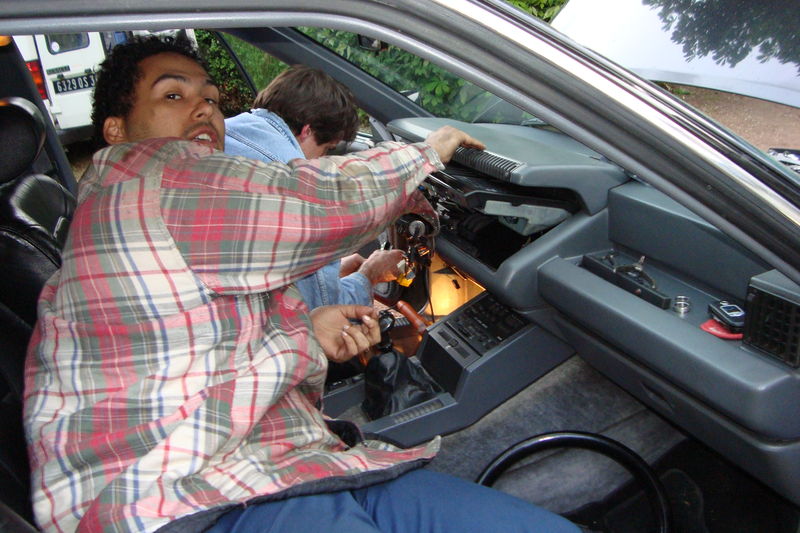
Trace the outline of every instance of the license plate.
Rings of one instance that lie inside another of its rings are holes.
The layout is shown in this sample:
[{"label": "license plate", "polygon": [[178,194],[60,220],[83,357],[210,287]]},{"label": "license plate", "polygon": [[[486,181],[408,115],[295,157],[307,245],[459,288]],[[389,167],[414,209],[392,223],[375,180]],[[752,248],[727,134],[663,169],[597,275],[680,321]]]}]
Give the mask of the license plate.
[{"label": "license plate", "polygon": [[53,86],[56,94],[58,94],[75,91],[94,88],[96,79],[94,73],[68,77],[66,78],[53,80]]}]

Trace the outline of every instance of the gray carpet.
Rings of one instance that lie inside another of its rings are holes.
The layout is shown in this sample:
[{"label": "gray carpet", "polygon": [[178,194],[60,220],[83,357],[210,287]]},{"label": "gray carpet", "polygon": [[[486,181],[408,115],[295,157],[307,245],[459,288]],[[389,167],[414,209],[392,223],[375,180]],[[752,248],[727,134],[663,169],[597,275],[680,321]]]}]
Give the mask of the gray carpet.
[{"label": "gray carpet", "polygon": [[[648,410],[639,402],[593,369],[578,357],[573,357],[468,428],[444,437],[441,451],[428,468],[471,480],[475,479],[490,461],[508,447],[522,440],[541,433],[568,430],[598,432],[621,442],[652,462],[685,438],[683,434]],[[577,450],[544,452],[531,457],[509,470],[495,483],[495,487],[556,512],[565,513],[602,498],[631,478],[626,471],[612,462],[593,452]]]}]

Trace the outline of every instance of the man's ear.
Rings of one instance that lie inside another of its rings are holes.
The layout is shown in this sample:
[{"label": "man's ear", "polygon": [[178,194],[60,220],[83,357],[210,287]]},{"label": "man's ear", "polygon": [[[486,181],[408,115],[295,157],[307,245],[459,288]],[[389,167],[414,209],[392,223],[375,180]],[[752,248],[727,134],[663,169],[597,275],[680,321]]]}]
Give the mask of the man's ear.
[{"label": "man's ear", "polygon": [[305,124],[301,129],[299,134],[297,136],[298,142],[302,143],[304,140],[308,139],[315,140],[314,132],[309,124]]},{"label": "man's ear", "polygon": [[125,129],[125,122],[123,117],[112,117],[106,117],[103,127],[103,135],[106,142],[111,145],[126,142],[128,141]]}]

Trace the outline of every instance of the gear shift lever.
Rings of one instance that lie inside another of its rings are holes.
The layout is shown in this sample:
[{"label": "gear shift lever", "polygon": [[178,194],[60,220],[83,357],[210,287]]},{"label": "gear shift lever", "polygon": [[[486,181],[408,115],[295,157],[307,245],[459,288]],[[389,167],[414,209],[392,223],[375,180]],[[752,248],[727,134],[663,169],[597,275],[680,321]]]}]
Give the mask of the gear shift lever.
[{"label": "gear shift lever", "polygon": [[385,353],[393,350],[393,343],[390,336],[390,332],[396,320],[390,310],[384,310],[379,313],[378,321],[381,338],[380,342],[375,346],[380,353]]}]

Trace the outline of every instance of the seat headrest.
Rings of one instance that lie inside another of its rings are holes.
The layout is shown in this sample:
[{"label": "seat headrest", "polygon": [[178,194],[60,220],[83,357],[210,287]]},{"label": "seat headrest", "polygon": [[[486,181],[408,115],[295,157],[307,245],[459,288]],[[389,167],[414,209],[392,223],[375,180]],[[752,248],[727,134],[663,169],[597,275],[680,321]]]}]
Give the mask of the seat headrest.
[{"label": "seat headrest", "polygon": [[0,99],[0,184],[13,180],[28,170],[36,159],[43,145],[45,138],[45,123],[42,114],[35,104],[21,97],[5,97]]}]

